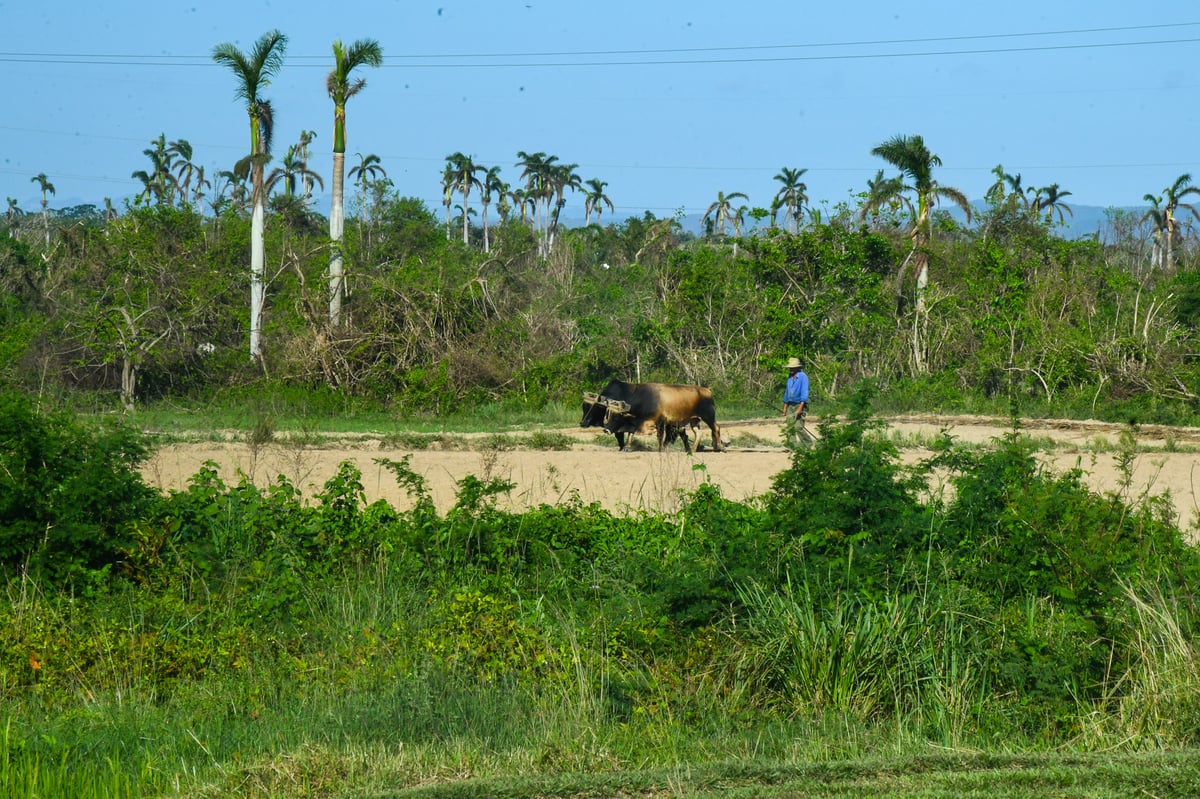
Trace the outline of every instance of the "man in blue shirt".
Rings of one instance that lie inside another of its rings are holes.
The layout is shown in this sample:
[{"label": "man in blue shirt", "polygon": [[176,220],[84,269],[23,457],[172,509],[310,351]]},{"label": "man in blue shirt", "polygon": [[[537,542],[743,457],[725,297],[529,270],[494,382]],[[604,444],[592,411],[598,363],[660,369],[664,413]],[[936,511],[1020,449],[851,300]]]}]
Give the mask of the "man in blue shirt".
[{"label": "man in blue shirt", "polygon": [[783,401],[783,415],[787,415],[789,410],[793,410],[798,420],[806,413],[809,396],[809,378],[802,368],[798,358],[793,357],[788,360],[787,367],[789,375],[786,385]]},{"label": "man in blue shirt", "polygon": [[[783,415],[785,419],[787,440],[791,442],[803,428],[809,397],[809,378],[804,371],[798,358],[793,357],[788,360],[786,367],[789,374],[783,398]],[[794,412],[793,418],[787,419],[789,412]]]}]

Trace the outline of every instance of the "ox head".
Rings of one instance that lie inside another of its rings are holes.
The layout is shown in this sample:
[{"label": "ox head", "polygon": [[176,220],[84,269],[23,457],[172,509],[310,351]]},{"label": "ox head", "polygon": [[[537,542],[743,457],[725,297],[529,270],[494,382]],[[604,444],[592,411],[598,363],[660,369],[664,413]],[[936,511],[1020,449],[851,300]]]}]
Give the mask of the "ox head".
[{"label": "ox head", "polygon": [[604,429],[608,432],[615,432],[619,429],[623,429],[630,424],[630,403],[614,399],[602,398],[605,409],[603,423]]},{"label": "ox head", "polygon": [[604,426],[607,409],[602,402],[602,398],[597,394],[590,392],[584,392],[583,396],[582,411],[580,426],[582,428]]}]

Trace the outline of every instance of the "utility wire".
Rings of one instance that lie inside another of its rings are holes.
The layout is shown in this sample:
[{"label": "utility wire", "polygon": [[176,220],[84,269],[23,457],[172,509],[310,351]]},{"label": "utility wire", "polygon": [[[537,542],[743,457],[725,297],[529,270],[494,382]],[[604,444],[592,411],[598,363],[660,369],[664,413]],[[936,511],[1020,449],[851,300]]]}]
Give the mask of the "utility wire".
[{"label": "utility wire", "polygon": [[[707,54],[860,47],[891,47],[902,45],[1017,39],[1036,37],[1088,35],[1199,27],[1200,21],[1150,25],[1078,29],[1000,34],[981,34],[821,43],[680,48],[488,53],[389,55],[389,61],[402,60],[402,64],[386,63],[382,67],[404,68],[558,67],[575,66],[633,66],[823,61],[1000,54],[1161,45],[1186,44],[1200,41],[1199,37],[1147,40],[1050,44],[966,49],[929,49],[916,51],[828,54],[661,59],[652,56],[690,53]],[[90,53],[44,53],[0,52],[0,62],[132,66],[216,66],[209,55],[154,55]],[[533,59],[556,58],[585,59],[600,56],[641,56],[645,58],[621,60],[507,61],[496,63],[411,63],[416,59]],[[294,62],[315,62],[296,66],[326,68],[330,55],[292,55],[287,60]]]}]

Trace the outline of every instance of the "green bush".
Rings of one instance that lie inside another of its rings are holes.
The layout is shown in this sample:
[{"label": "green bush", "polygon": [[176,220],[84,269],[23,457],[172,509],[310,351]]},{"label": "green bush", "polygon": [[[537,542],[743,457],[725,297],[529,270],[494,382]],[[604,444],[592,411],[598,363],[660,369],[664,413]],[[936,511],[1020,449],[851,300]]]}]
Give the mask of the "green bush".
[{"label": "green bush", "polygon": [[10,576],[22,570],[56,583],[94,580],[117,565],[130,542],[130,524],[155,515],[162,501],[145,483],[136,469],[149,452],[143,435],[121,424],[94,428],[81,425],[68,414],[39,411],[29,399],[14,393],[1,393],[0,398],[0,571]]},{"label": "green bush", "polygon": [[842,573],[842,578],[864,588],[884,589],[897,562],[914,549],[923,550],[935,520],[919,499],[926,486],[924,473],[906,471],[899,465],[896,445],[878,436],[866,435],[881,424],[870,416],[871,387],[863,384],[854,392],[845,424],[823,417],[817,441],[794,449],[790,466],[773,478],[771,491],[765,499],[768,525],[805,554],[804,567],[810,572],[832,569]]}]

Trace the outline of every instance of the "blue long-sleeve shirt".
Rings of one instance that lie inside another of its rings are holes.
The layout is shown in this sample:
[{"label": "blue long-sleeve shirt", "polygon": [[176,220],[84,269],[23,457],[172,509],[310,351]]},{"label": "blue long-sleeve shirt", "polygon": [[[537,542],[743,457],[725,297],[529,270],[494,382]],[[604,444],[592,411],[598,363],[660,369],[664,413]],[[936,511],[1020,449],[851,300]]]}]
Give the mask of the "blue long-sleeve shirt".
[{"label": "blue long-sleeve shirt", "polygon": [[783,399],[784,404],[796,404],[802,402],[807,404],[809,397],[809,379],[806,373],[802,371],[798,372],[790,376],[787,381]]}]

